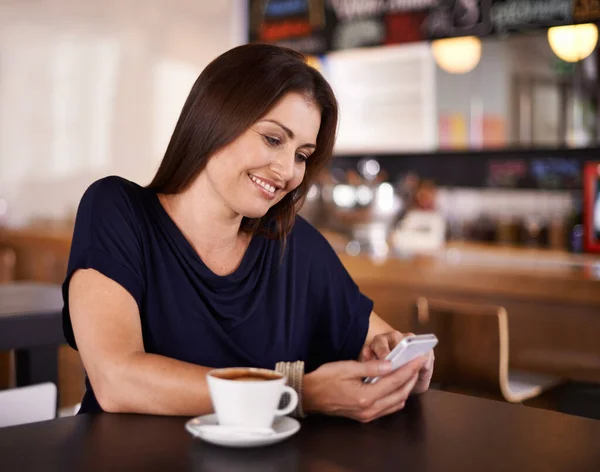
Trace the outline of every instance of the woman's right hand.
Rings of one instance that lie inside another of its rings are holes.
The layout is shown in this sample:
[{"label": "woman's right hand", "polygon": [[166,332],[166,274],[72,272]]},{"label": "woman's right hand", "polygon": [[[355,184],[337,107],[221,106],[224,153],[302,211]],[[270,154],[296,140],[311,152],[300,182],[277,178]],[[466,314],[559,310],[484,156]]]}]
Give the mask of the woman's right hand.
[{"label": "woman's right hand", "polygon": [[[309,374],[304,375],[303,388],[303,409],[307,412],[315,412],[351,418],[366,423],[395,412],[404,408],[405,403],[418,379],[418,373],[426,361],[427,357],[418,357],[390,374],[391,366],[389,361],[374,360],[366,362],[348,361],[342,361],[325,364]],[[375,384],[364,384],[363,378],[381,376]]]}]

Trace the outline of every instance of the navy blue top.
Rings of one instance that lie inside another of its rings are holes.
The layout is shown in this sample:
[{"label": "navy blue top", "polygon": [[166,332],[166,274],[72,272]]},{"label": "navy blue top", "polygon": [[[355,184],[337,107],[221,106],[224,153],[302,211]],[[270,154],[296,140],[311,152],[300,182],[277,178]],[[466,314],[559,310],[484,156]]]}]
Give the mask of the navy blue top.
[{"label": "navy blue top", "polygon": [[[208,367],[253,366],[273,369],[277,361],[305,360],[307,373],[326,362],[357,358],[365,340],[373,303],[361,293],[324,237],[301,217],[297,218],[282,257],[280,242],[260,236],[253,237],[239,267],[230,275],[218,276],[208,268],[163,208],[155,192],[119,177],[107,177],[92,184],[82,198],[77,215],[67,274],[63,287],[63,321],[66,340],[76,349],[68,305],[69,281],[75,270],[93,268],[121,285],[134,297],[139,309],[145,351]],[[86,378],[86,391],[80,413],[102,411]]]}]

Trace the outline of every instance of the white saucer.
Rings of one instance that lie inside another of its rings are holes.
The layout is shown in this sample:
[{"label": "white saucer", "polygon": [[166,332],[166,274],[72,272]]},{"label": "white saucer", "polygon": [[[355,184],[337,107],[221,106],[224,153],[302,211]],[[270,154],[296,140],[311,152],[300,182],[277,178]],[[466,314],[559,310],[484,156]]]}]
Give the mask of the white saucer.
[{"label": "white saucer", "polygon": [[207,442],[218,445],[232,447],[243,448],[265,446],[279,442],[295,434],[300,428],[300,423],[295,419],[287,416],[281,417],[275,419],[272,426],[275,433],[267,436],[263,435],[243,434],[245,435],[233,435],[215,434],[206,430],[202,430],[199,426],[206,425],[218,425],[217,414],[210,414],[197,417],[188,421],[185,426],[186,430],[194,436],[202,439]]}]

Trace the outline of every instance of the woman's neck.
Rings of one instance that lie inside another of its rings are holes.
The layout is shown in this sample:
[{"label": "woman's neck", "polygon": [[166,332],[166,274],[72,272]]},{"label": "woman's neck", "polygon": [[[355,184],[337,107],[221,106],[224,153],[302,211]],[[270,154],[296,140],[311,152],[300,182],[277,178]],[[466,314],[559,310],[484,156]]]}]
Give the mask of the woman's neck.
[{"label": "woman's neck", "polygon": [[234,213],[215,198],[204,191],[201,187],[192,185],[189,189],[174,195],[159,195],[159,199],[167,212],[194,248],[201,254],[226,252],[238,247],[241,240],[247,241],[246,235],[240,235],[240,228],[242,216]]}]

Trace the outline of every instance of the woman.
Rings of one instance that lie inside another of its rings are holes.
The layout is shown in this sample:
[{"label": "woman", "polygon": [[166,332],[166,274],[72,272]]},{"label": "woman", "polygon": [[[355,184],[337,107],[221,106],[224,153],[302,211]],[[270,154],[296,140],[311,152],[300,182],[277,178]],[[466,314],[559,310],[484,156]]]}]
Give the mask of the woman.
[{"label": "woman", "polygon": [[380,359],[403,337],[372,312],[372,302],[362,295],[320,233],[295,215],[313,179],[331,156],[337,123],[337,103],[329,85],[297,52],[268,45],[246,45],[231,50],[214,60],[201,74],[186,101],[163,160],[153,181],[146,189],[118,177],[103,178],[87,189],[78,210],[67,276],[63,286],[65,334],[71,345],[79,350],[88,376],[81,412],[107,411],[173,415],[198,415],[212,411],[205,375],[212,367],[255,366],[273,369],[278,362],[294,362],[305,369],[301,391],[303,411],[337,414],[367,422],[402,408],[409,393],[427,390],[434,358],[417,360],[370,386],[362,383],[364,377],[389,373],[390,364]]}]

